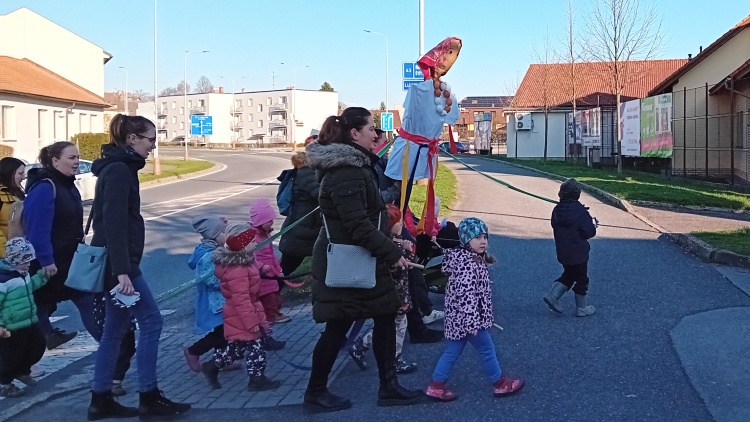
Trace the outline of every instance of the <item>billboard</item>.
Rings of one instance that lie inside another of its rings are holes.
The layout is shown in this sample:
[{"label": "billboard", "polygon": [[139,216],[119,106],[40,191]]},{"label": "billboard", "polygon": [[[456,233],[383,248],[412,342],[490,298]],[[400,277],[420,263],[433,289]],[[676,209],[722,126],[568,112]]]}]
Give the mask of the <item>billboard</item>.
[{"label": "billboard", "polygon": [[672,94],[664,94],[656,96],[645,98],[641,100],[640,124],[640,142],[641,156],[650,157],[668,158],[672,157],[673,147],[673,138],[671,129],[672,111]]},{"label": "billboard", "polygon": [[641,138],[641,100],[634,100],[626,102],[620,104],[620,118],[621,150],[623,156],[640,156],[641,152],[641,148],[640,144]]},{"label": "billboard", "polygon": [[597,147],[601,146],[601,108],[593,108],[595,109],[584,110],[576,112],[576,132],[575,143],[581,143],[586,147]]}]

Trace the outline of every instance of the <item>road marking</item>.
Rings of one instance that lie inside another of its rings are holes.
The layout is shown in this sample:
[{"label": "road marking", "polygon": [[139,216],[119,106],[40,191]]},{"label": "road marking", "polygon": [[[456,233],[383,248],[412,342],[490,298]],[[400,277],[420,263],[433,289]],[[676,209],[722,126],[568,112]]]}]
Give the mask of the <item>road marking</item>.
[{"label": "road marking", "polygon": [[168,309],[166,310],[160,310],[160,314],[163,316],[166,316],[172,314],[176,312],[176,310],[172,309]]},{"label": "road marking", "polygon": [[56,322],[64,319],[68,317],[67,315],[63,316],[53,316],[49,318],[50,322]]},{"label": "road marking", "polygon": [[[227,169],[228,168],[227,164],[215,162],[219,169],[215,171],[211,171],[204,173],[199,174],[191,177],[183,178],[179,178],[172,181],[168,181],[156,183],[140,188],[141,191],[150,189],[156,187],[169,185],[175,183],[186,181],[218,173]],[[209,161],[208,159],[203,161]]]}]

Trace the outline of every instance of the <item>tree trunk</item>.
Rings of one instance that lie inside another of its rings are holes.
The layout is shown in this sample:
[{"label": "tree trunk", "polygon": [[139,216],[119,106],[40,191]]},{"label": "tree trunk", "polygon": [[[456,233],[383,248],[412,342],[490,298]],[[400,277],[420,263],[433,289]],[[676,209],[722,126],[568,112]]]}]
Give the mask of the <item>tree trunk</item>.
[{"label": "tree trunk", "polygon": [[617,169],[618,175],[622,175],[623,170],[621,140],[622,135],[621,133],[620,110],[621,96],[618,88],[616,96],[616,105],[615,114],[616,118],[615,121],[617,128]]},{"label": "tree trunk", "polygon": [[572,111],[573,109],[572,115],[573,143],[575,151],[575,160],[574,165],[578,165],[580,153],[576,138],[576,107],[575,92],[573,96],[572,107]]},{"label": "tree trunk", "polygon": [[548,113],[544,113],[545,119],[545,124],[544,145],[544,150],[543,161],[547,161],[548,149]]}]

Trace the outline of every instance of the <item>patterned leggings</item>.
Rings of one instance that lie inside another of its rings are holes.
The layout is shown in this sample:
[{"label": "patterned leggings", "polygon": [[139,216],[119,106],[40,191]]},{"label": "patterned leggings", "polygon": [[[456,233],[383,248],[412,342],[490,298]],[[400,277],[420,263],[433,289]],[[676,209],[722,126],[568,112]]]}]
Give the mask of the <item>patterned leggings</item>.
[{"label": "patterned leggings", "polygon": [[[405,314],[400,314],[395,317],[396,327],[396,356],[400,355],[402,351],[407,328],[407,320]],[[372,340],[373,332],[371,329],[362,339],[364,345],[368,348],[372,346]]]},{"label": "patterned leggings", "polygon": [[226,348],[215,349],[213,359],[215,364],[222,369],[239,360],[244,356],[246,360],[247,373],[251,377],[258,376],[264,374],[267,363],[266,361],[265,338],[260,338],[252,341],[229,341]]}]

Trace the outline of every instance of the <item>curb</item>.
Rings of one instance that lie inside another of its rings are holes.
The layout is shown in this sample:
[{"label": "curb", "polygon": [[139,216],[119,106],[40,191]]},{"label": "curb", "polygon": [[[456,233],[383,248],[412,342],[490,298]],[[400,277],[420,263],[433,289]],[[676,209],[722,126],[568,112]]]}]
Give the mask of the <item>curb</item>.
[{"label": "curb", "polygon": [[[595,197],[632,215],[698,257],[707,262],[711,262],[735,267],[750,268],[750,256],[741,255],[733,252],[714,248],[691,234],[675,233],[669,231],[658,225],[636,211],[628,201],[617,197],[598,188],[579,182],[582,186],[583,190]],[[484,157],[477,157],[487,161],[498,162],[538,173],[555,180],[564,181],[566,177],[561,176],[518,164]],[[682,208],[700,210],[720,211],[736,213],[746,211],[737,211],[719,208],[695,207],[691,208],[674,205],[670,208]],[[636,203],[646,203],[637,200]],[[659,203],[648,203],[654,205]]]},{"label": "curb", "polygon": [[213,162],[213,166],[207,169],[195,172],[161,178],[154,180],[142,183],[140,185],[141,190],[163,185],[191,179],[197,177],[215,173],[225,170],[228,167],[224,164]]}]

